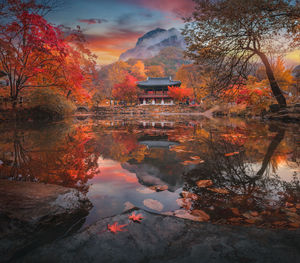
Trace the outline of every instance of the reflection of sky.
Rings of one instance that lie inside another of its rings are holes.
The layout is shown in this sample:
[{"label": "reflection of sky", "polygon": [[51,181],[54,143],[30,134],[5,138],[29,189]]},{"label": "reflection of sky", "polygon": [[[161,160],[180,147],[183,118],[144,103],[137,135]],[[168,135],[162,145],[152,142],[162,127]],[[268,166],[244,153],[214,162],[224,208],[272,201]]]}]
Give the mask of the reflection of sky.
[{"label": "reflection of sky", "polygon": [[[285,160],[277,163],[277,166],[274,171],[270,163],[266,170],[265,174],[268,173],[271,177],[275,176],[275,175],[279,177],[280,180],[287,182],[291,182],[293,179],[293,175],[297,175],[300,180],[300,167],[296,167],[298,166],[294,163],[293,165],[289,165]],[[256,174],[260,169],[262,165],[262,163],[252,163],[248,165],[251,165],[254,171],[254,174]]]},{"label": "reflection of sky", "polygon": [[181,188],[174,192],[165,191],[161,192],[156,192],[148,188],[141,185],[138,181],[136,175],[123,168],[119,162],[108,159],[103,159],[101,156],[98,160],[98,165],[100,169],[100,173],[88,182],[91,184],[87,197],[92,202],[93,207],[86,220],[85,225],[89,225],[99,219],[121,213],[124,211],[128,203],[132,204],[134,206],[139,207],[154,212],[156,212],[144,206],[143,201],[146,199],[151,199],[156,200],[163,205],[163,211],[171,211],[179,208],[176,201],[181,191]]}]

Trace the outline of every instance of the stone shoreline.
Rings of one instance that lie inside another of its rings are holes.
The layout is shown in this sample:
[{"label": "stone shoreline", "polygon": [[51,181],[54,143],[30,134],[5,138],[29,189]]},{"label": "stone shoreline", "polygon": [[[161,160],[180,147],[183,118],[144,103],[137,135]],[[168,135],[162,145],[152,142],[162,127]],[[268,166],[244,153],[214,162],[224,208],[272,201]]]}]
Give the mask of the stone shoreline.
[{"label": "stone shoreline", "polygon": [[[85,262],[96,263],[107,262],[170,262],[229,263],[252,262],[271,263],[300,262],[300,230],[293,231],[260,229],[252,227],[229,226],[195,222],[170,216],[153,214],[142,210],[137,210],[136,213],[142,213],[144,218],[141,223],[130,223],[128,217],[132,211],[104,219],[77,233],[51,244],[47,244],[32,251],[15,262],[46,263],[54,262],[61,263],[70,262],[74,263]],[[115,223],[128,224],[125,231],[115,233],[109,232],[106,225]]]}]

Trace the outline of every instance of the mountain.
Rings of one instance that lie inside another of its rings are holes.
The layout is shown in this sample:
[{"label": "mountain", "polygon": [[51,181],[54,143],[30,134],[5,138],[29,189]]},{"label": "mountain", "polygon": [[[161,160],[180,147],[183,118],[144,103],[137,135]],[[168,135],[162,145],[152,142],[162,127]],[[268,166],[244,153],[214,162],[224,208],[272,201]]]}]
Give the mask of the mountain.
[{"label": "mountain", "polygon": [[125,61],[131,58],[135,58],[142,59],[150,58],[155,56],[163,49],[167,47],[176,47],[184,50],[186,47],[186,45],[183,37],[177,29],[173,28],[167,30],[159,28],[148,32],[138,39],[135,47],[121,54],[119,59]]}]

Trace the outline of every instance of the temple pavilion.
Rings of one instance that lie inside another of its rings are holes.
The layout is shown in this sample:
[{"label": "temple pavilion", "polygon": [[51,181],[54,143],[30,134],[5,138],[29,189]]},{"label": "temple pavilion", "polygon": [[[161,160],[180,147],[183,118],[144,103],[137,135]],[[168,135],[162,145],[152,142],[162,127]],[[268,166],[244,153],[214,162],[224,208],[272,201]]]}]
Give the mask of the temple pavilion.
[{"label": "temple pavilion", "polygon": [[181,82],[172,80],[171,77],[166,77],[162,78],[147,78],[147,80],[138,82],[137,85],[142,91],[138,96],[139,104],[144,105],[171,105],[173,104],[173,100],[168,94],[168,88],[169,86],[174,87],[174,86],[179,87],[181,84]]}]

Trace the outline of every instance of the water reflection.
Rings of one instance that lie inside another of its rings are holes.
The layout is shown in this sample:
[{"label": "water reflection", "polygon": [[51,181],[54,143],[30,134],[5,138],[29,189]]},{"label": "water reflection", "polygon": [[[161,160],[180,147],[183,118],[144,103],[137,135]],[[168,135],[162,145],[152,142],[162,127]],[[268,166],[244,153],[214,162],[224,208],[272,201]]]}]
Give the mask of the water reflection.
[{"label": "water reflection", "polygon": [[134,206],[161,213],[166,213],[201,221],[209,221],[228,224],[254,224],[260,226],[293,228],[300,227],[299,136],[295,127],[283,127],[276,125],[267,125],[256,121],[246,122],[234,120],[168,120],[156,122],[152,120],[93,120],[89,118],[81,120],[75,120],[38,127],[33,124],[21,127],[0,127],[0,142],[1,146],[0,161],[0,177],[15,180],[26,180],[56,184],[76,188],[86,194],[94,206],[86,220],[87,225],[103,217],[110,216],[121,212],[125,209]]}]

